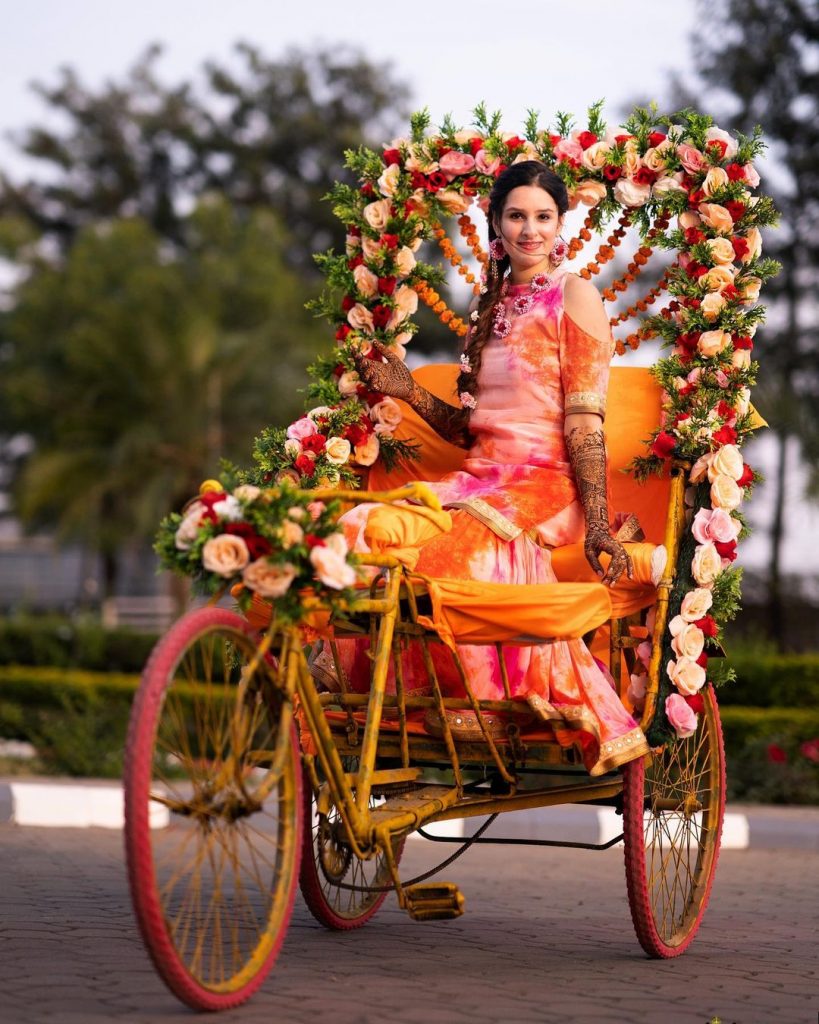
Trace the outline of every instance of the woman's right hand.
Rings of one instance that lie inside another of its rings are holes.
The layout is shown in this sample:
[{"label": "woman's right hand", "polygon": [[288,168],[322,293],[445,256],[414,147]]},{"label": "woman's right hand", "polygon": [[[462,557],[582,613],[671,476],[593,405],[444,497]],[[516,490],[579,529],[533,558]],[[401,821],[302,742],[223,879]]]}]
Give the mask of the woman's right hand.
[{"label": "woman's right hand", "polygon": [[362,382],[371,390],[395,398],[409,402],[415,390],[415,382],[406,364],[395,353],[373,340],[372,347],[378,358],[373,359],[358,355],[356,361],[358,374]]}]

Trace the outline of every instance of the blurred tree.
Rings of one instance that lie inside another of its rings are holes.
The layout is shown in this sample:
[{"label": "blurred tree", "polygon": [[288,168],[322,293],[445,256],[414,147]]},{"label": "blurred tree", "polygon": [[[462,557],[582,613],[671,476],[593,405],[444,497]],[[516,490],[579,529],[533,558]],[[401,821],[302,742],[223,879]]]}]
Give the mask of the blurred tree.
[{"label": "blurred tree", "polygon": [[[747,132],[760,123],[771,148],[763,188],[772,195],[782,215],[780,228],[765,237],[765,253],[782,261],[783,272],[766,287],[764,299],[769,308],[768,323],[756,336],[754,357],[760,359],[761,373],[755,398],[777,439],[778,452],[768,580],[770,637],[780,645],[786,635],[781,557],[784,534],[788,452],[796,438],[809,467],[809,495],[819,497],[819,346],[817,342],[817,287],[819,275],[819,9],[814,0],[699,0],[702,27],[692,41],[695,68],[708,93],[707,108],[721,126]],[[678,98],[697,107],[703,105],[700,86],[694,91],[680,78],[673,81]]]},{"label": "blurred tree", "polygon": [[283,262],[286,237],[273,213],[260,210],[242,218],[223,197],[203,200],[183,222],[188,245],[185,260],[169,260],[163,239],[143,220],[137,218],[81,229],[63,261],[49,261],[34,247],[3,325],[4,359],[2,385],[3,419],[34,438],[36,446],[15,483],[16,509],[27,525],[56,527],[63,538],[77,539],[103,555],[108,593],[115,585],[117,553],[123,546],[151,538],[159,518],[191,495],[204,477],[215,473],[221,455],[248,462],[250,440],[265,424],[293,417],[302,405],[298,389],[307,382],[302,367],[325,342],[323,329],[304,312],[305,286]]}]

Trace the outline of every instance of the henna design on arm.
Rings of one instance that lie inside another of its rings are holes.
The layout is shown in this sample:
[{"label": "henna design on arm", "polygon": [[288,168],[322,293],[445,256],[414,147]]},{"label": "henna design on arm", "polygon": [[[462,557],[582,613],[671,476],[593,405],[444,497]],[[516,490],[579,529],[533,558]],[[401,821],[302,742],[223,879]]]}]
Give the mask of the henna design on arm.
[{"label": "henna design on arm", "polygon": [[[566,436],[566,446],[575,476],[579,494],[584,510],[586,525],[585,554],[594,571],[601,576],[603,584],[614,585],[624,572],[632,579],[632,562],[624,547],[610,535],[607,501],[606,478],[606,453],[602,428],[583,428],[575,426],[570,429]],[[598,556],[604,551],[612,557],[605,574]]]}]

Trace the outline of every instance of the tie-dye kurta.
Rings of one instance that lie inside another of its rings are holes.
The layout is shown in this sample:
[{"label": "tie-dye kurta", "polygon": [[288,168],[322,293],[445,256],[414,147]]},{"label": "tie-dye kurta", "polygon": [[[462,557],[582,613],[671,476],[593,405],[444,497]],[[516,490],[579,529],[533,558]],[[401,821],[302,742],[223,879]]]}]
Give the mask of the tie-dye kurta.
[{"label": "tie-dye kurta", "polygon": [[[444,531],[429,522],[417,550],[416,571],[430,576],[512,583],[555,583],[548,548],[583,540],[584,519],[564,440],[564,418],[568,411],[604,411],[612,341],[594,338],[577,326],[563,310],[564,272],[536,296],[530,311],[515,316],[513,303],[529,286],[511,287],[504,300],[512,328],[506,338],[493,337],[484,348],[475,410],[469,425],[475,440],[460,470],[430,485],[451,514],[452,528]],[[505,656],[512,696],[523,698],[552,725],[561,743],[579,742],[589,772],[597,775],[647,751],[644,737],[581,640],[506,649]],[[503,683],[495,649],[488,646],[459,646],[459,654],[475,694],[482,699],[503,699]],[[379,551],[389,547],[390,520],[406,514],[401,508],[379,506],[376,529],[371,528],[372,505],[363,505],[344,516],[348,538],[358,550],[369,550],[377,531]],[[363,642],[340,642],[341,663],[352,689],[366,689],[370,664]],[[462,685],[446,651],[437,649],[435,661],[446,694],[462,696]],[[426,692],[426,676],[417,653],[409,652],[403,665],[409,692]]]}]

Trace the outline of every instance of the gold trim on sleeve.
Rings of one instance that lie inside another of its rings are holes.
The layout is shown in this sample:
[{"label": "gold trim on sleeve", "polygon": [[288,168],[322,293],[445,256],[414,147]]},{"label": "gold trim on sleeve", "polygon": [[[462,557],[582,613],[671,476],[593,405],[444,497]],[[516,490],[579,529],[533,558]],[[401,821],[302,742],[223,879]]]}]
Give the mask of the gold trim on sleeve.
[{"label": "gold trim on sleeve", "polygon": [[589,391],[567,393],[564,402],[564,410],[566,414],[577,413],[593,413],[604,416],[606,404],[604,397],[595,392]]}]

